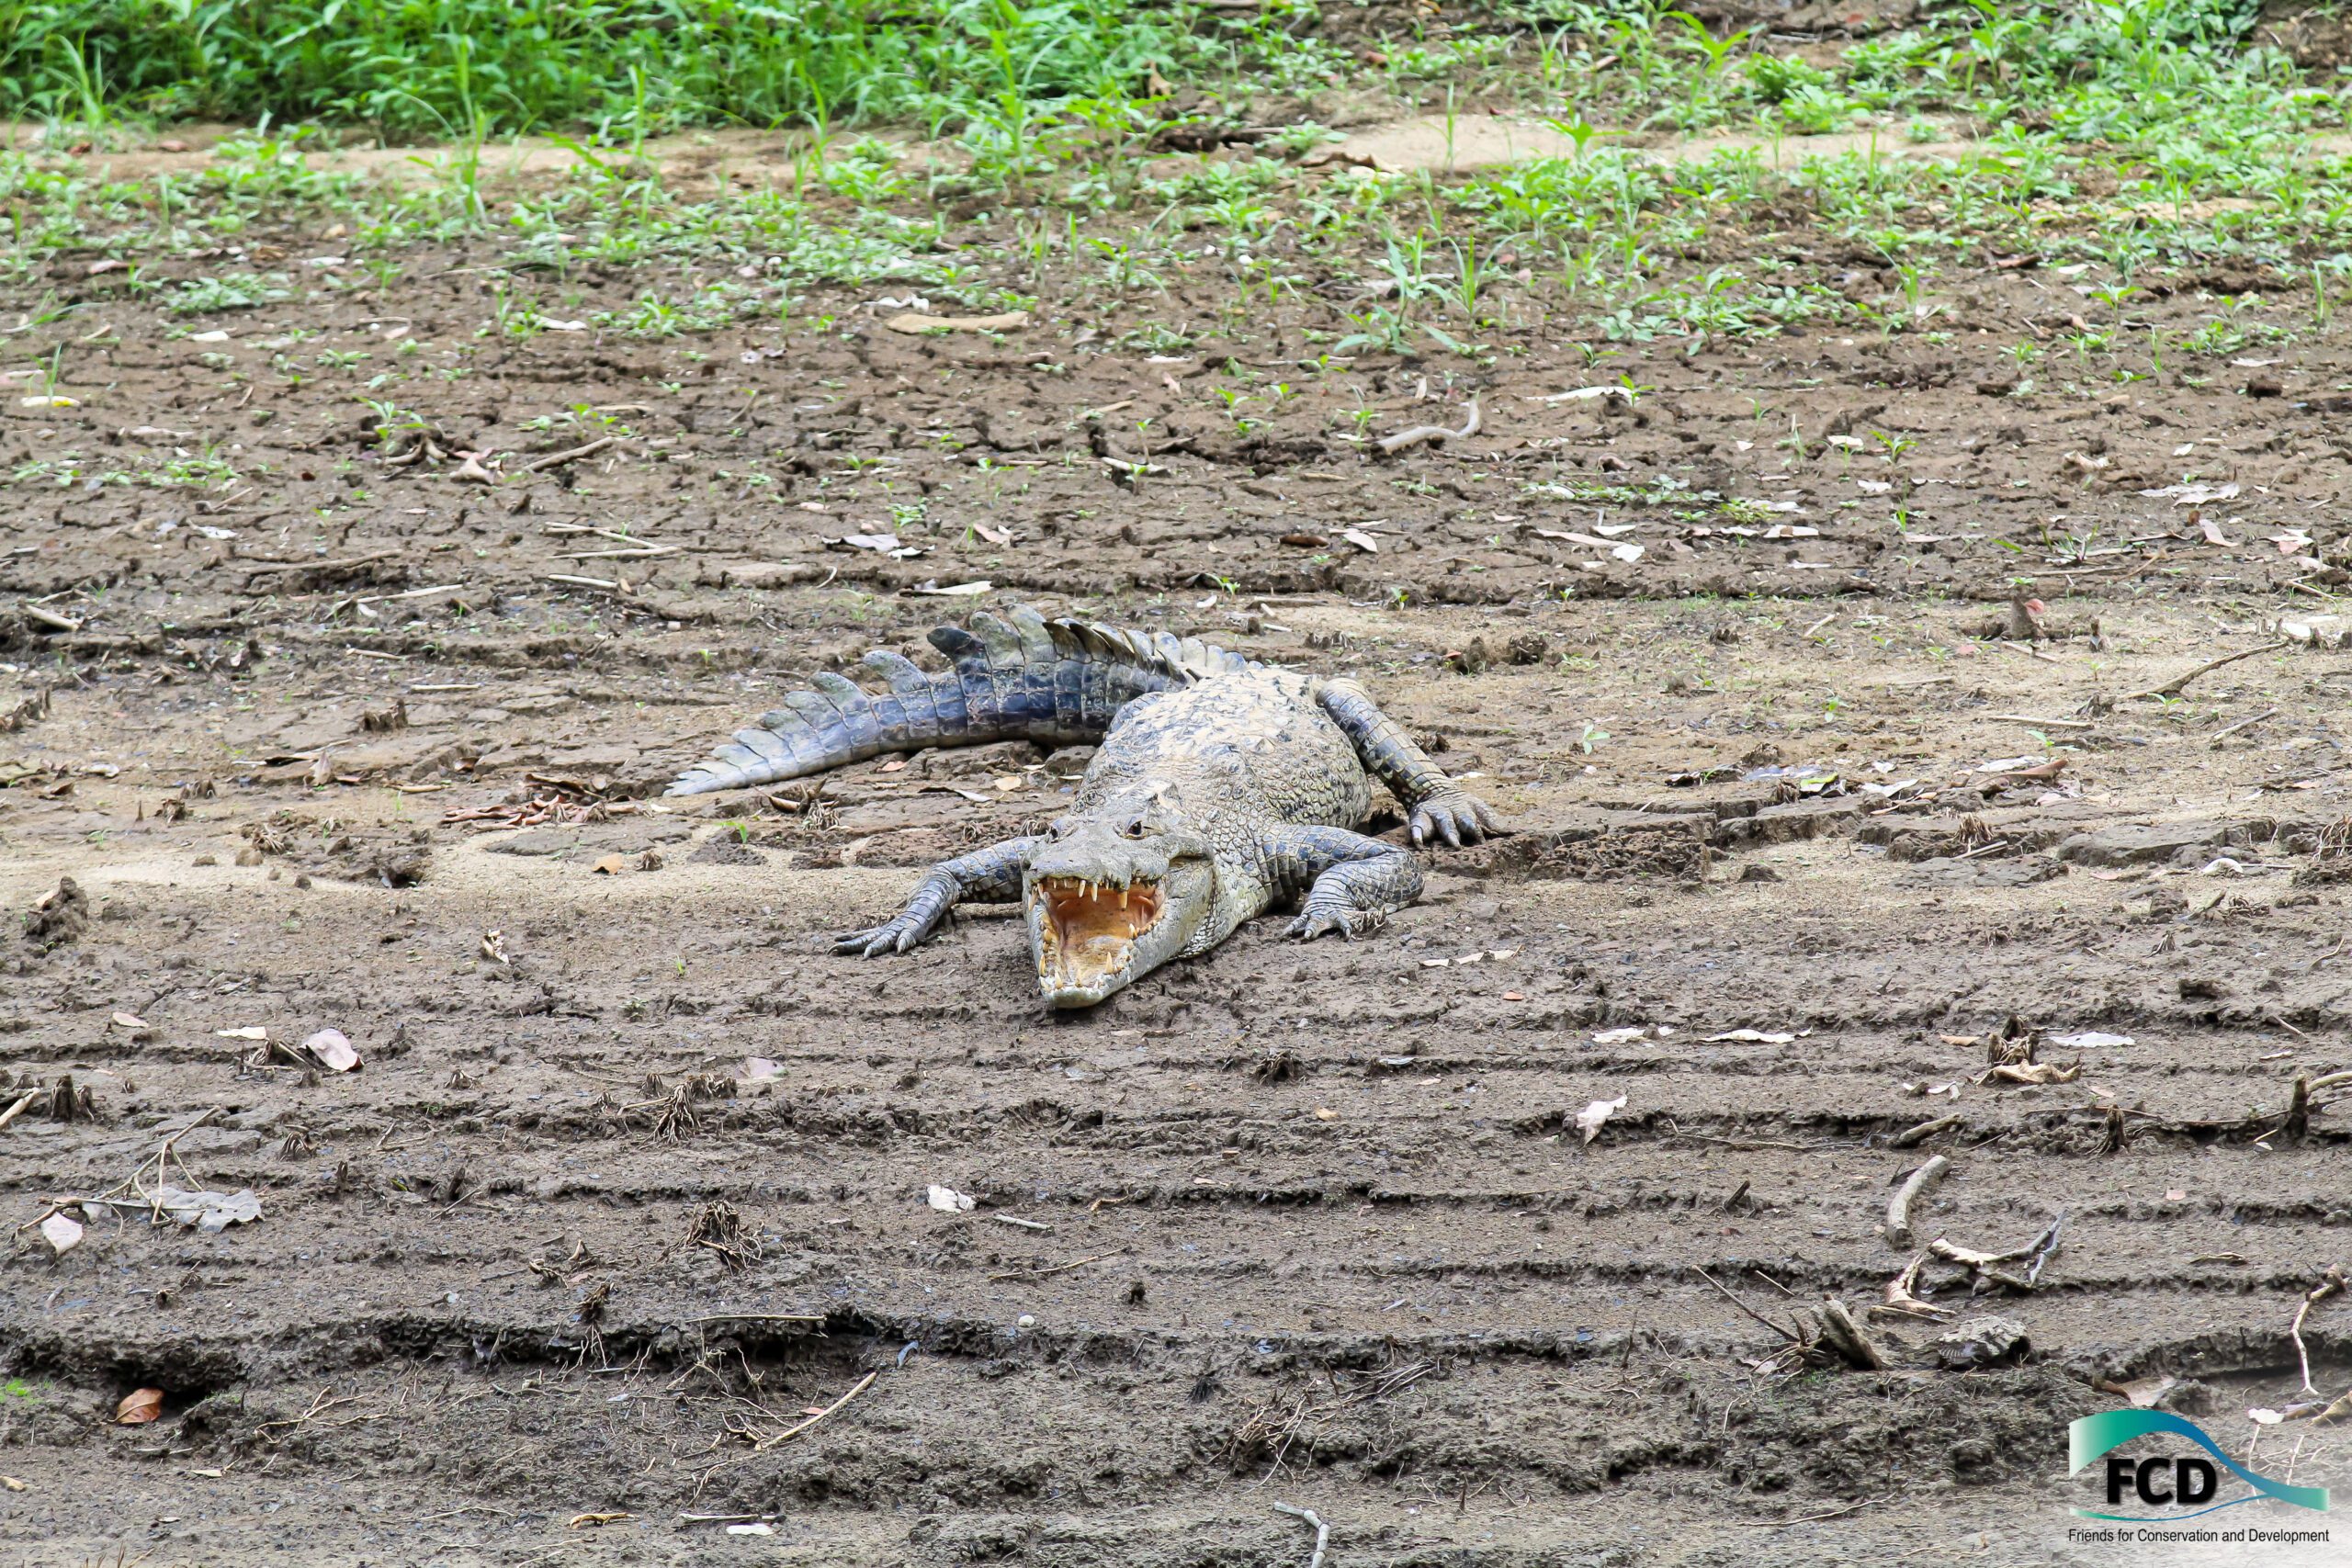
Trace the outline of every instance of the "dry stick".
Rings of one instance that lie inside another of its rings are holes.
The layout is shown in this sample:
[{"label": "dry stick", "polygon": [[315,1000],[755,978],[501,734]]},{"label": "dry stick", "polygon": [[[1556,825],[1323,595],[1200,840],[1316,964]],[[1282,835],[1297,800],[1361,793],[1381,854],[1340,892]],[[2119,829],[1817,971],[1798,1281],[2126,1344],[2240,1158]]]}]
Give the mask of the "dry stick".
[{"label": "dry stick", "polygon": [[724,1313],[679,1320],[683,1326],[722,1322],[786,1322],[821,1323],[827,1320],[820,1316],[802,1314],[746,1313]]},{"label": "dry stick", "polygon": [[526,474],[588,457],[613,446],[619,438],[607,435],[578,447],[548,455],[521,465],[514,471],[516,475]]},{"label": "dry stick", "polygon": [[1040,1278],[1081,1268],[1114,1255],[1103,1254],[1083,1258],[1068,1264],[1029,1270],[1019,1270],[988,1276],[990,1281],[995,1282],[1023,1279]]},{"label": "dry stick", "polygon": [[847,1404],[878,1377],[878,1370],[869,1373],[832,1404],[816,1415],[784,1431],[756,1443],[753,1451],[763,1451],[786,1441],[822,1421]]},{"label": "dry stick", "polygon": [[1272,1506],[1274,1512],[1298,1518],[1313,1528],[1317,1532],[1315,1545],[1306,1568],[1321,1568],[1328,1542],[1329,1527],[1315,1511],[1285,1504],[1278,1503]]},{"label": "dry stick", "polygon": [[2329,1266],[2318,1284],[2306,1292],[2290,1325],[2290,1333],[2298,1353],[2302,1381],[2301,1392],[2307,1394],[2317,1393],[2310,1377],[2308,1352],[2301,1336],[2302,1325],[2312,1307],[2321,1301],[2346,1289],[2346,1277],[2340,1266]]},{"label": "dry stick", "polygon": [[310,571],[329,571],[354,568],[398,557],[404,552],[398,547],[376,550],[353,558],[301,561],[238,563],[248,576]]},{"label": "dry stick", "polygon": [[1851,1504],[1831,1511],[1780,1520],[1743,1520],[1732,1522],[1750,1528],[1782,1528],[1810,1522],[1820,1522],[1839,1517],[1872,1505],[1884,1499],[1874,1497]]},{"label": "dry stick", "polygon": [[2254,716],[2233,723],[2216,732],[2209,738],[2211,743],[2217,743],[2230,736],[2276,716],[2280,710],[2275,707]]},{"label": "dry stick", "polygon": [[2009,714],[1992,714],[1981,716],[1987,720],[2086,730],[2095,728],[2094,721]]},{"label": "dry stick", "polygon": [[26,1092],[6,1109],[6,1112],[0,1112],[0,1129],[4,1129],[25,1111],[38,1096],[38,1091]]},{"label": "dry stick", "polygon": [[1439,442],[1467,439],[1479,432],[1482,422],[1479,405],[1474,399],[1469,404],[1464,423],[1458,429],[1434,424],[1414,426],[1384,438],[1378,444],[1383,453],[1392,455],[1408,447],[1426,442]]},{"label": "dry stick", "polygon": [[1901,1250],[1910,1250],[1914,1244],[1911,1224],[1911,1207],[1940,1180],[1951,1164],[1946,1156],[1937,1155],[1930,1158],[1910,1175],[1891,1200],[1886,1216],[1885,1235],[1890,1245]]},{"label": "dry stick", "polygon": [[2264,653],[2292,648],[2291,641],[2282,640],[2222,657],[2200,665],[2157,687],[2131,694],[2126,700],[2179,695],[2186,686],[2199,677],[2222,666]]},{"label": "dry stick", "polygon": [[1953,1113],[1921,1123],[1897,1134],[1889,1141],[1889,1146],[1894,1148],[1906,1148],[1915,1146],[1934,1134],[1960,1126],[1965,1119],[1962,1113]]},{"label": "dry stick", "polygon": [[1754,1311],[1703,1269],[1698,1269],[1697,1272],[1743,1313],[1793,1344],[1804,1344],[1803,1338],[1785,1326],[1775,1323]]},{"label": "dry stick", "polygon": [[19,604],[20,612],[28,618],[59,631],[76,632],[83,628],[81,623],[28,603]]}]

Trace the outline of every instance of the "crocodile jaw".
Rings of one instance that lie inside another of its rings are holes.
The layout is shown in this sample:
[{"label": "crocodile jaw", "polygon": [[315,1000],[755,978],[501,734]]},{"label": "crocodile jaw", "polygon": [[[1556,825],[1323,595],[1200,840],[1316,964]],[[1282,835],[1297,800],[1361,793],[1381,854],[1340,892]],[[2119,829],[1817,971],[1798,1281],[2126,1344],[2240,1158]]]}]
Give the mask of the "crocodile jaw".
[{"label": "crocodile jaw", "polygon": [[1094,1005],[1179,953],[1197,923],[1207,880],[1204,868],[1180,864],[1165,879],[1133,874],[1123,883],[1059,874],[1031,877],[1025,891],[1026,911],[1041,997],[1055,1008],[1080,1008]]}]

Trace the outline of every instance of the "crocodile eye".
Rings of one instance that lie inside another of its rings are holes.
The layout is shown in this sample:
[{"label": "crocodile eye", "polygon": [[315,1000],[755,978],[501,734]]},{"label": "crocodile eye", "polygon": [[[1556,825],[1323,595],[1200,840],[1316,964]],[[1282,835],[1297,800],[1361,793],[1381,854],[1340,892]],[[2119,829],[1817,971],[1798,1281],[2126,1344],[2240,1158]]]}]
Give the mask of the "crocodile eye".
[{"label": "crocodile eye", "polygon": [[1122,829],[1122,836],[1131,840],[1140,840],[1146,836],[1146,829],[1144,819],[1139,816],[1129,820]]},{"label": "crocodile eye", "polygon": [[1069,818],[1057,819],[1050,824],[1047,829],[1048,841],[1061,841],[1069,836],[1074,825]]}]

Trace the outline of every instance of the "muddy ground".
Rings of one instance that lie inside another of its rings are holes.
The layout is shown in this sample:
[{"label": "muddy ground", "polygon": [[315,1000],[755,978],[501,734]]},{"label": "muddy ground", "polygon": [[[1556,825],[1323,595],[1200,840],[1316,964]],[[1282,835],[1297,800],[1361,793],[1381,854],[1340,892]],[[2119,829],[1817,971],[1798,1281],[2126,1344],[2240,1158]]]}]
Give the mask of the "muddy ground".
[{"label": "muddy ground", "polygon": [[[1337,1564],[2067,1562],[2064,1423],[2138,1393],[2199,1418],[2259,1470],[2344,1483],[2342,1438],[2246,1416],[2300,1396],[2291,1320],[2352,1220],[2338,1091],[2294,1089],[2347,1067],[2343,654],[2320,646],[2346,470],[2344,332],[2096,394],[2019,390],[2007,344],[2082,308],[2066,278],[1987,270],[1951,289],[1950,343],[1825,331],[1623,356],[1642,394],[1543,401],[1588,379],[1539,310],[1510,317],[1492,366],[1367,356],[1319,370],[1288,306],[1235,318],[1218,285],[1177,279],[1152,308],[1200,339],[1157,357],[1072,294],[999,338],[903,335],[846,295],[823,336],[739,327],[662,344],[585,332],[484,344],[482,255],[454,246],[381,289],[262,307],[203,344],[126,297],[63,407],[6,400],[0,461],[151,464],[215,443],[260,477],[232,491],[25,482],[6,491],[0,893],[12,913],[0,1005],[11,1224],[66,1211],[86,1229],[68,1253],[24,1228],[0,1278],[0,1537],[19,1562],[1238,1564],[1305,1562],[1312,1533],[1273,1503],[1318,1510]],[[1083,1015],[1040,1010],[1013,923],[979,915],[911,960],[833,958],[824,935],[889,909],[920,866],[1051,815],[1082,757],[1004,746],[705,801],[654,800],[660,783],[808,673],[1016,599],[1356,676],[1516,825],[1498,844],[1433,855],[1428,897],[1368,940],[1293,946],[1267,921]],[[2028,1292],[1930,1258],[1917,1289],[1956,1318],[2010,1318],[2028,1347],[1989,1366],[1935,1345],[1951,1324],[1864,1314],[1915,1254],[1883,1235],[1893,1186],[1932,1154],[1951,1162],[1915,1236],[2000,1251],[2065,1222]],[[470,372],[410,391],[435,445],[390,451],[347,383],[261,378],[289,333],[388,359],[406,335]],[[1833,1296],[1860,1316],[1888,1367],[1776,1363],[1783,1340],[1725,1297],[1781,1322]],[[208,1235],[96,1203],[158,1186],[256,1193],[262,1217]],[[2343,1303],[2315,1307],[2301,1336],[2324,1396],[2352,1379]],[[1478,434],[1382,457],[1340,437],[1465,417]],[[2245,278],[2183,277],[2149,310],[2188,329]],[[318,1029],[345,1033],[363,1066],[333,1074],[297,1055]],[[579,311],[626,305],[641,278],[590,275]],[[1256,386],[1261,423],[1238,425],[1216,386]],[[506,453],[493,485],[461,479],[458,451]],[[139,1388],[163,1391],[160,1421],[111,1424]],[[896,530],[910,557],[828,543]],[[334,240],[277,235],[293,265]],[[1623,1097],[1588,1143],[1577,1113]]]}]

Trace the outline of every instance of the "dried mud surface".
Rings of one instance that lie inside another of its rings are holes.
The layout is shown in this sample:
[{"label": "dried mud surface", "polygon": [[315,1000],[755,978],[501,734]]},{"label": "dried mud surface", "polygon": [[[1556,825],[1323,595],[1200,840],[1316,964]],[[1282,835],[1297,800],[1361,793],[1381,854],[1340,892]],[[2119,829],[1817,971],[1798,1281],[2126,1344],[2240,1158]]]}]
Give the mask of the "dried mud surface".
[{"label": "dried mud surface", "polygon": [[[141,1179],[260,1195],[263,1219],[207,1235],[125,1212],[60,1258],[29,1229],[4,1264],[0,1540],[25,1563],[301,1562],[1219,1564],[1303,1562],[1309,1536],[1272,1502],[1318,1508],[1339,1564],[2065,1562],[2064,1421],[2118,1402],[2093,1383],[2161,1375],[2238,1450],[2300,1382],[2287,1325],[2352,1217],[2340,1111],[2290,1108],[2294,1082],[2346,1068],[2345,890],[2322,835],[2345,814],[2340,653],[2282,648],[2211,671],[2173,704],[2132,695],[2273,636],[2301,530],[2324,553],[2346,479],[2343,335],[2298,343],[2277,367],[2138,384],[2100,405],[1999,395],[2018,320],[2064,324],[2064,280],[1988,272],[1958,291],[1949,345],[1824,334],[1634,359],[1642,399],[1539,401],[1582,380],[1555,335],[1481,373],[1366,359],[1240,431],[1205,392],[1215,340],[1171,364],[1092,340],[1082,302],[1058,301],[1001,342],[899,336],[852,299],[820,347],[734,329],[680,346],[549,333],[416,397],[446,447],[536,455],[579,444],[528,422],[586,404],[626,423],[628,440],[487,488],[387,460],[345,386],[231,396],[201,353],[252,358],[292,325],[351,350],[470,334],[487,305],[456,252],[381,297],[237,318],[228,344],[168,341],[143,305],[107,312],[124,340],[72,409],[2,409],[6,459],[224,442],[278,472],[243,494],[13,489],[0,575],[0,844],[6,946],[0,1039],[19,1113],[0,1134],[13,1223]],[[1519,825],[1499,844],[1437,855],[1426,900],[1362,942],[1288,945],[1265,923],[1080,1017],[1040,1011],[1012,922],[975,917],[910,961],[836,959],[821,939],[902,897],[907,871],[1049,815],[1080,758],[1004,746],[706,803],[647,797],[786,682],[1007,598],[1218,638],[1254,655],[1358,676]],[[1934,1301],[2024,1325],[2021,1364],[1939,1367],[1933,1325],[1871,1319],[1890,1370],[1759,1371],[1778,1342],[1716,1289],[1776,1315],[1831,1294],[1861,1311],[1911,1257],[1882,1235],[1892,1186],[1930,1153],[1952,1161],[1917,1234],[2007,1247],[2067,1217],[2036,1291],[1971,1303],[1962,1269],[1930,1265]],[[1478,435],[1378,460],[1331,436],[1359,394],[1377,434],[1481,405]],[[1745,533],[1637,502],[1659,478],[1775,507]],[[1989,1039],[2016,1018],[2071,1082],[1984,1082]],[[2339,1390],[2352,1359],[2339,1303],[2304,1330],[2317,1385]],[[1276,310],[1234,355],[1277,380],[1306,349]],[[830,544],[922,502],[908,560]],[[365,1066],[321,1074],[281,1051],[332,1025]],[[2296,1479],[2345,1483],[2341,1440],[2308,1427]],[[2201,511],[2139,494],[2194,472],[2240,491]],[[2047,604],[2038,640],[2001,639],[2018,577]],[[731,477],[775,451],[792,457],[781,495]],[[119,1400],[164,1389],[161,1422],[110,1426]],[[1174,280],[1171,316],[1213,319],[1215,290]],[[1973,772],[2052,747],[2054,779]],[[586,280],[593,309],[633,296],[621,275]],[[2064,557],[2069,536],[2154,547]],[[1589,1144],[1575,1115],[1625,1097]]]}]

